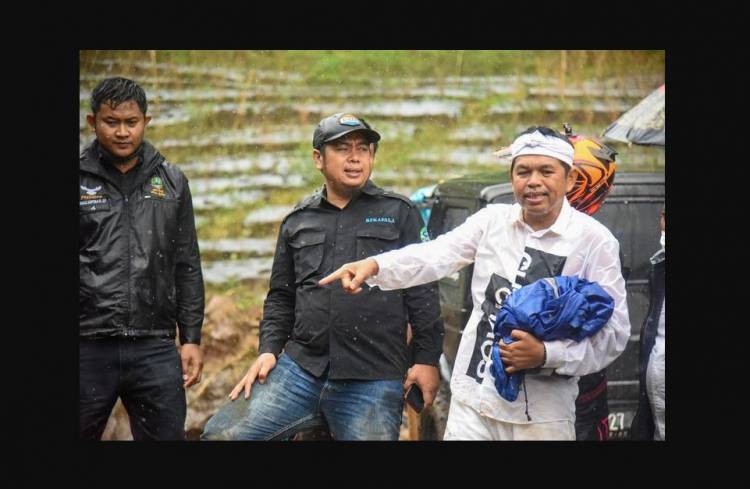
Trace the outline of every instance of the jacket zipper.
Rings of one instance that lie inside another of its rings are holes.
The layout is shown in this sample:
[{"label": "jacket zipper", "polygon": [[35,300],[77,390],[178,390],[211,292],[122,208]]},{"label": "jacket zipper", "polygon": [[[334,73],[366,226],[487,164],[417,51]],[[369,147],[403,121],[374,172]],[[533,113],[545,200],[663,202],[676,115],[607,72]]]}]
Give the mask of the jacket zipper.
[{"label": "jacket zipper", "polygon": [[127,247],[126,255],[127,271],[127,298],[126,303],[127,307],[126,312],[126,321],[124,327],[124,333],[126,337],[130,322],[131,298],[131,248],[130,244],[131,224],[129,199],[128,196],[123,193],[126,213],[126,225]]}]

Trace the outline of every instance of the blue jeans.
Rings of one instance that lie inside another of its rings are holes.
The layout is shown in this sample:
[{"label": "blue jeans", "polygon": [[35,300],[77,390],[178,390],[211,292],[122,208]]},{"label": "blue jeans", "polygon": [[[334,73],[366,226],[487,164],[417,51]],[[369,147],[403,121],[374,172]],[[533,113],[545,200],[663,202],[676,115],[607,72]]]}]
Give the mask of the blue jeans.
[{"label": "blue jeans", "polygon": [[201,437],[202,440],[285,440],[297,433],[318,426],[327,426],[334,440],[398,440],[403,408],[403,389],[401,380],[329,380],[326,373],[320,378],[316,378],[303,369],[287,355],[282,353],[279,357],[277,364],[269,373],[264,384],[254,383],[248,401],[244,397],[244,392],[236,399],[223,406],[208,422]]}]

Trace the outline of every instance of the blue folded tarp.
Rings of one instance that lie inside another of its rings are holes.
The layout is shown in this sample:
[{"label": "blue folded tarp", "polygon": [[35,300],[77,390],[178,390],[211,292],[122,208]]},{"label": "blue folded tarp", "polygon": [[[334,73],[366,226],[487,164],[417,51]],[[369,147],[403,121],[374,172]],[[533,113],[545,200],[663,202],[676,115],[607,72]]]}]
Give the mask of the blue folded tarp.
[{"label": "blue folded tarp", "polygon": [[497,314],[494,329],[494,338],[491,369],[498,393],[507,401],[515,401],[524,377],[524,371],[506,374],[500,355],[498,342],[501,338],[506,345],[516,341],[511,338],[511,331],[515,329],[529,332],[542,341],[569,339],[580,341],[595,334],[607,323],[613,312],[614,302],[611,296],[596,283],[573,276],[559,276],[538,280],[515,291],[506,299]]}]

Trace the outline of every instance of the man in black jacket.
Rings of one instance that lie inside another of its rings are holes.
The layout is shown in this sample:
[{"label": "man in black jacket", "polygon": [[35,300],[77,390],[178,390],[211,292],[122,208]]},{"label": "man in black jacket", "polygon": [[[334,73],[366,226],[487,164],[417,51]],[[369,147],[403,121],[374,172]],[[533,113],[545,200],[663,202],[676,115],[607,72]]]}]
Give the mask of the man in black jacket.
[{"label": "man in black jacket", "polygon": [[662,441],[666,440],[665,429],[666,394],[665,387],[665,307],[665,277],[666,261],[665,238],[665,210],[663,209],[660,216],[661,238],[661,248],[650,258],[651,266],[649,277],[649,289],[650,293],[648,314],[643,323],[640,334],[639,367],[639,404],[630,429],[631,438],[637,440],[653,440]]},{"label": "man in black jacket", "polygon": [[[102,81],[91,93],[91,113],[86,118],[97,138],[80,155],[79,257],[80,265],[79,311],[80,393],[80,438],[100,439],[113,406],[119,396],[129,415],[134,439],[183,440],[186,412],[185,388],[200,381],[203,360],[199,346],[204,310],[204,288],[190,192],[187,179],[177,167],[171,164],[149,143],[142,138],[148,121],[146,93],[134,82],[123,78],[110,78]],[[175,346],[176,325],[179,329],[180,349]]]},{"label": "man in black jacket", "polygon": [[[313,160],[325,179],[324,187],[298,204],[282,222],[260,329],[260,355],[230,394],[231,401],[209,420],[202,438],[208,440],[258,440],[287,439],[297,433],[320,425],[326,426],[335,440],[398,440],[405,392],[415,383],[422,389],[426,406],[432,404],[439,382],[437,365],[442,348],[443,327],[435,283],[399,291],[386,292],[368,288],[353,300],[339,288],[318,286],[318,280],[345,263],[416,242],[427,234],[418,211],[408,198],[379,188],[369,180],[379,135],[361,117],[340,113],[322,119],[313,135]],[[412,324],[411,358],[407,346],[407,323]]]}]

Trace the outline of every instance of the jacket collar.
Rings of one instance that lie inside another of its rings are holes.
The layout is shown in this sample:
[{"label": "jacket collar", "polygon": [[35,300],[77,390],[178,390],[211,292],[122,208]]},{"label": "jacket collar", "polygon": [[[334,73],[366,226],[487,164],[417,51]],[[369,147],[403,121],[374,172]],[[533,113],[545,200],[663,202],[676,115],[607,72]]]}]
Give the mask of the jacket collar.
[{"label": "jacket collar", "polygon": [[[119,182],[115,181],[104,166],[112,164],[105,160],[103,155],[100,150],[98,141],[94,140],[92,144],[86,147],[81,154],[79,162],[79,167],[81,171],[85,171],[96,175],[108,181],[119,189]],[[132,189],[139,188],[152,173],[156,167],[164,161],[164,157],[160,154],[152,144],[144,139],[140,154],[141,162],[139,163],[140,167]]]},{"label": "jacket collar", "polygon": [[650,257],[650,262],[654,265],[656,265],[660,263],[665,261],[666,257],[666,253],[664,248],[658,250],[654,255]]},{"label": "jacket collar", "polygon": [[383,189],[377,186],[376,186],[369,178],[364,186],[361,190],[361,192],[371,196],[380,195],[384,193]]},{"label": "jacket collar", "polygon": [[[382,195],[385,191],[376,185],[369,179],[367,181],[358,194],[365,194],[371,196]],[[326,188],[324,184],[316,190],[312,197],[310,204],[310,206],[319,207],[321,203],[326,197]],[[355,195],[350,202],[350,203],[357,199],[359,195]]]}]

